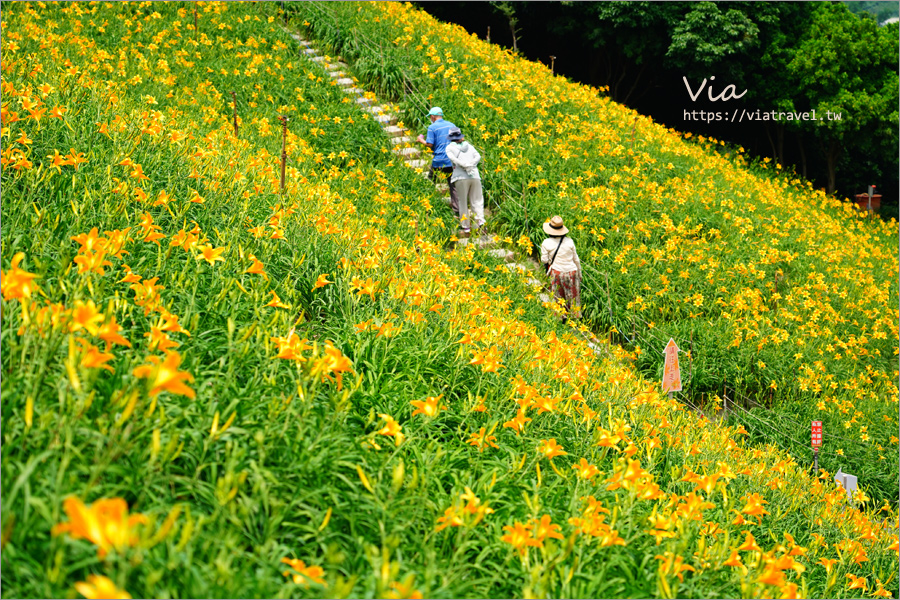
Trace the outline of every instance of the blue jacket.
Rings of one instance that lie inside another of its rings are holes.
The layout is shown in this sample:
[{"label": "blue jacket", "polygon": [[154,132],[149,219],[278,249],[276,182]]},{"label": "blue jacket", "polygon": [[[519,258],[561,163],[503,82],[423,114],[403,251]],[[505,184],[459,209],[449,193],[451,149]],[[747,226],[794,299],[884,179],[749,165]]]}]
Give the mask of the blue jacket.
[{"label": "blue jacket", "polygon": [[426,143],[432,144],[433,154],[432,164],[433,168],[450,167],[453,165],[446,154],[446,147],[449,141],[448,136],[449,130],[457,126],[445,119],[439,119],[428,127],[426,138]]}]

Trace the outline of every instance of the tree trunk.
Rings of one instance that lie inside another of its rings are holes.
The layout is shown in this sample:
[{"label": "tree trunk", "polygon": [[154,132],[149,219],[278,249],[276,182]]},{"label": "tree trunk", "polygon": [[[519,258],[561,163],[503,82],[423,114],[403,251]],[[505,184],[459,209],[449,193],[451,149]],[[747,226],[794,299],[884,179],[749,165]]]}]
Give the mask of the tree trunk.
[{"label": "tree trunk", "polygon": [[836,188],[836,167],[840,153],[841,147],[837,140],[831,139],[828,143],[827,149],[825,150],[827,170],[828,171],[827,186],[826,192],[830,194],[834,192]]},{"label": "tree trunk", "polygon": [[797,138],[801,161],[801,173],[804,178],[807,178],[807,162],[805,149],[802,136],[798,134]]},{"label": "tree trunk", "polygon": [[634,79],[633,83],[622,101],[622,103],[627,105],[629,100],[632,96],[636,89],[640,80],[646,69],[646,61],[641,66],[636,75]]},{"label": "tree trunk", "polygon": [[775,125],[776,129],[777,149],[777,155],[778,163],[784,165],[784,140],[785,128],[783,124],[779,123]]},{"label": "tree trunk", "polygon": [[776,147],[775,142],[772,135],[771,126],[767,121],[764,127],[768,141],[769,142],[773,158],[777,158],[777,151]]}]

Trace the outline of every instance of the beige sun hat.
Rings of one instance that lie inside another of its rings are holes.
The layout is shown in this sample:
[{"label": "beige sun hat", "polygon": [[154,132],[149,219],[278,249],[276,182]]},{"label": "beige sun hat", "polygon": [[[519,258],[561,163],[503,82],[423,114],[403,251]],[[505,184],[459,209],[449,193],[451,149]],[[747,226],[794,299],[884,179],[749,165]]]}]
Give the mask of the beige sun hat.
[{"label": "beige sun hat", "polygon": [[550,236],[559,236],[566,235],[569,231],[564,225],[561,217],[557,215],[553,217],[547,222],[543,224],[543,231]]}]

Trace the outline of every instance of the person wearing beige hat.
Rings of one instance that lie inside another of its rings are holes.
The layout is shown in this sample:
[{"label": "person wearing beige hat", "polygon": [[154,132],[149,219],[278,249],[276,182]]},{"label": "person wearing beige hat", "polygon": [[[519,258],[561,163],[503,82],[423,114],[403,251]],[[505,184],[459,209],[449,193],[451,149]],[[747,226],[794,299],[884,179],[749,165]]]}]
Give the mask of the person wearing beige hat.
[{"label": "person wearing beige hat", "polygon": [[567,312],[562,318],[565,323],[568,317],[581,318],[581,300],[580,291],[582,278],[581,263],[573,240],[567,236],[569,231],[565,226],[561,217],[557,215],[543,225],[543,230],[549,237],[541,243],[541,261],[545,266],[551,282],[551,290],[554,296],[565,300]]}]

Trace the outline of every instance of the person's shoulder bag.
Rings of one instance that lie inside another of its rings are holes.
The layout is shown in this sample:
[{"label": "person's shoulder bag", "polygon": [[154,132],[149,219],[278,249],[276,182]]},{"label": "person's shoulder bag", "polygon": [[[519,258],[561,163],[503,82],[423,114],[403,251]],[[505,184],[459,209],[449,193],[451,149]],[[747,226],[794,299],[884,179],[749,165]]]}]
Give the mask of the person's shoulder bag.
[{"label": "person's shoulder bag", "polygon": [[556,250],[553,255],[546,267],[546,273],[549,275],[551,268],[560,249],[561,245],[565,238],[565,236],[562,236]]}]

